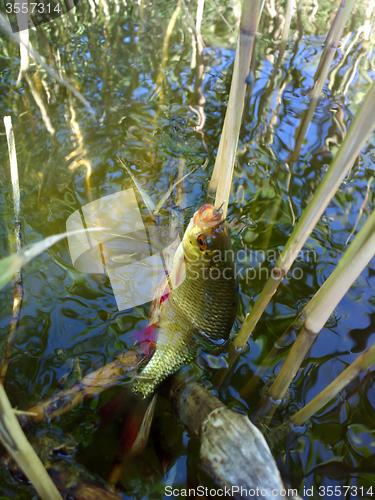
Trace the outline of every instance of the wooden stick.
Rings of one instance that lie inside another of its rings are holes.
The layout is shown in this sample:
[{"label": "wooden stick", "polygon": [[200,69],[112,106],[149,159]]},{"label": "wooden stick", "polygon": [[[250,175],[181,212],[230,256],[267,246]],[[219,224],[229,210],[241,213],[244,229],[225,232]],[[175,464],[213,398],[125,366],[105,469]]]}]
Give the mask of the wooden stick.
[{"label": "wooden stick", "polygon": [[[17,162],[15,144],[11,118],[10,116],[5,116],[4,121],[8,146],[13,194],[15,244],[16,252],[18,253],[22,250],[21,233],[20,202],[20,194]],[[13,350],[17,335],[17,330],[19,322],[24,292],[22,281],[22,269],[16,273],[15,279],[15,283],[13,307],[12,316],[6,345],[0,366],[0,383],[4,385],[10,360],[11,360]]]}]

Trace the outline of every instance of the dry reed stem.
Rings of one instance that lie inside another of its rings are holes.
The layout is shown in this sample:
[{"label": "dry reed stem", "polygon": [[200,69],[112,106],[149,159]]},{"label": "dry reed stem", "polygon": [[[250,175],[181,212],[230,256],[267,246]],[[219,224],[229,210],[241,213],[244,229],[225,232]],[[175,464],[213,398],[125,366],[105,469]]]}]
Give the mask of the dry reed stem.
[{"label": "dry reed stem", "polygon": [[342,0],[337,11],[325,41],[325,45],[316,71],[314,77],[314,84],[319,79],[326,54],[333,41],[333,37],[336,30],[342,14],[348,0]]},{"label": "dry reed stem", "polygon": [[327,320],[359,275],[367,265],[375,253],[375,212],[373,212],[340,260],[334,271],[312,300],[307,313],[303,328],[292,348],[275,381],[270,388],[269,395],[274,401],[282,399],[295,376],[300,366]]},{"label": "dry reed stem", "polygon": [[28,85],[35,102],[40,110],[42,119],[45,125],[48,132],[53,136],[56,132],[52,124],[45,105],[41,96],[37,89],[32,76],[26,73],[25,74],[25,79]]},{"label": "dry reed stem", "polygon": [[[4,122],[8,146],[13,194],[15,244],[16,252],[18,253],[22,250],[21,233],[20,202],[20,195],[18,171],[15,143],[11,117],[6,115]],[[24,292],[22,281],[22,270],[19,270],[15,277],[15,282],[14,297],[12,315],[7,341],[0,366],[0,383],[4,385],[5,383],[8,367],[11,359],[13,350],[17,335],[17,330],[19,322]]]},{"label": "dry reed stem", "polygon": [[219,207],[223,205],[223,210],[224,216],[226,216],[233,173],[235,159],[244,105],[245,93],[247,85],[246,80],[249,72],[251,59],[259,16],[259,0],[246,0],[243,4],[240,26],[240,31],[237,48],[228,104],[218,151],[212,176],[209,184],[208,193],[210,197],[215,198],[215,206]]},{"label": "dry reed stem", "polygon": [[277,289],[280,283],[289,270],[315,226],[339,187],[369,137],[375,126],[375,82],[371,87],[361,108],[350,127],[345,139],[335,156],[332,163],[310,202],[304,211],[287,242],[285,247],[272,272],[271,276],[262,291],[234,341],[234,347],[239,349],[245,346],[258,321]]},{"label": "dry reed stem", "polygon": [[297,412],[280,427],[271,433],[268,437],[268,441],[273,445],[292,431],[296,427],[302,426],[306,421],[325,407],[332,399],[361,373],[375,364],[375,344],[363,353],[350,365],[328,386],[317,396],[298,412]]},{"label": "dry reed stem", "polygon": [[78,90],[74,87],[58,73],[54,69],[49,66],[39,54],[32,46],[30,40],[28,45],[25,44],[18,34],[13,32],[8,22],[1,12],[0,15],[0,31],[1,31],[15,42],[16,44],[21,45],[27,49],[28,53],[46,72],[50,76],[59,83],[64,86],[74,94],[88,110],[91,114],[96,115],[93,109],[89,103]]},{"label": "dry reed stem", "polygon": [[296,137],[294,150],[287,161],[293,163],[298,160],[301,148],[309,126],[321,97],[324,84],[327,78],[341,37],[344,28],[354,4],[355,0],[348,0],[340,14],[336,27],[332,34],[332,39],[326,49],[322,53],[317,71],[314,78],[315,83],[308,109],[304,112]]},{"label": "dry reed stem", "polygon": [[43,500],[63,500],[58,491],[37,455],[25,436],[15,415],[2,385],[0,383],[0,440],[3,445],[16,462],[25,475],[31,482]]},{"label": "dry reed stem", "polygon": [[285,17],[285,21],[282,36],[282,41],[286,41],[288,37],[290,28],[291,20],[293,13],[295,9],[295,0],[288,0],[286,12]]},{"label": "dry reed stem", "polygon": [[175,24],[180,12],[181,8],[181,0],[178,0],[176,7],[169,22],[163,44],[162,52],[163,56],[158,75],[156,79],[156,85],[160,104],[163,104],[164,99],[164,95],[162,85],[165,75],[165,70],[168,59],[168,54],[169,40],[172,34]]}]

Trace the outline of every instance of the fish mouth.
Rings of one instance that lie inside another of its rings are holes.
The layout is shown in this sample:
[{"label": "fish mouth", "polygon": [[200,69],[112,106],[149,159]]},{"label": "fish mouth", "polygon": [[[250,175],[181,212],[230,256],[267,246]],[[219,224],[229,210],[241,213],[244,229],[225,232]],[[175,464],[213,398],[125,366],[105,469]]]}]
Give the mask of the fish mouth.
[{"label": "fish mouth", "polygon": [[218,209],[210,204],[205,204],[195,213],[194,218],[194,224],[201,228],[206,227],[213,227],[217,226],[225,221],[224,215],[221,207]]}]

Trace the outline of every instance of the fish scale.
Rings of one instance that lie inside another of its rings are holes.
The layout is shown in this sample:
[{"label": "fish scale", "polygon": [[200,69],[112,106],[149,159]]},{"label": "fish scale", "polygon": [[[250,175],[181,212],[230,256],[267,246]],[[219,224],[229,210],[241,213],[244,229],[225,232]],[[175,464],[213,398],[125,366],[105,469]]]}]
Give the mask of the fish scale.
[{"label": "fish scale", "polygon": [[[201,348],[211,351],[228,339],[236,314],[238,299],[238,286],[231,248],[230,232],[226,222],[220,221],[213,225],[206,227],[197,223],[197,214],[214,208],[206,204],[196,214],[185,233],[182,245],[185,265],[180,284],[169,292],[168,299],[162,304],[157,332],[157,341],[154,354],[136,381],[132,390],[144,398],[154,393],[160,383],[170,374],[194,360]],[[206,236],[214,242],[211,252],[198,251],[196,258],[192,259],[191,250],[194,245],[198,234]],[[215,250],[220,252],[220,261],[214,261]]]}]

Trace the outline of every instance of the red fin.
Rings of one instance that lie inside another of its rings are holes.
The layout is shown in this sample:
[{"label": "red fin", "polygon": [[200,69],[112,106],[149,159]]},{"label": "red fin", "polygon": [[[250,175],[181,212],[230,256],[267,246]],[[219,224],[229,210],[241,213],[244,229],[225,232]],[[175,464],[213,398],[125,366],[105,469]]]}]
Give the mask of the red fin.
[{"label": "red fin", "polygon": [[101,417],[101,424],[106,425],[115,421],[123,420],[123,428],[120,440],[120,457],[130,453],[133,455],[140,454],[146,446],[150,430],[153,417],[156,400],[156,394],[151,398],[143,399],[131,392],[129,387],[118,392],[100,411]]},{"label": "red fin", "polygon": [[152,324],[142,329],[138,330],[130,335],[134,338],[137,345],[135,347],[141,351],[145,356],[150,357],[153,353],[155,349],[156,340],[157,332],[157,324]]},{"label": "red fin", "polygon": [[170,291],[168,277],[166,277],[162,284],[159,285],[156,291],[155,298],[152,303],[150,309],[149,318],[151,324],[157,324],[160,319],[161,312],[168,299]]}]

